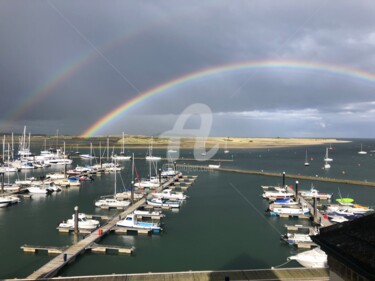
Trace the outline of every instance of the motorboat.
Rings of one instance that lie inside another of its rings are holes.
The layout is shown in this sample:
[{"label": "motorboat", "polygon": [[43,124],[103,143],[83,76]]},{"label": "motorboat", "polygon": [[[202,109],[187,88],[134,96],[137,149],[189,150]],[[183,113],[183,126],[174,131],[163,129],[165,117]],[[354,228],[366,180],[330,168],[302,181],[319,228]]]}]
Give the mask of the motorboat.
[{"label": "motorboat", "polygon": [[176,176],[179,172],[180,171],[176,171],[174,168],[169,167],[168,169],[161,172],[161,176],[163,177],[167,177]]},{"label": "motorboat", "polygon": [[300,195],[305,198],[307,199],[314,198],[329,200],[331,199],[332,195],[333,194],[321,193],[316,189],[315,189],[312,185],[310,190],[300,191]]},{"label": "motorboat", "polygon": [[300,243],[307,244],[314,244],[310,236],[311,234],[293,233],[287,233],[283,235],[280,238],[289,244],[290,245],[296,245]]},{"label": "motorboat", "polygon": [[209,164],[208,167],[212,169],[216,169],[220,168],[221,165],[219,163],[218,165],[214,164]]},{"label": "motorboat", "polygon": [[100,207],[119,208],[124,208],[129,206],[131,202],[128,200],[118,200],[114,198],[106,198],[98,200],[95,202],[95,206]]},{"label": "motorboat", "polygon": [[125,219],[121,220],[116,223],[116,226],[129,228],[138,229],[144,229],[149,230],[155,233],[159,233],[162,229],[160,225],[160,223],[156,223],[139,221],[136,214],[133,213],[126,216]]},{"label": "motorboat", "polygon": [[18,197],[10,195],[6,195],[8,196],[1,196],[0,199],[0,207],[6,207],[10,205],[16,204],[20,202],[20,199]]},{"label": "motorboat", "polygon": [[161,217],[165,217],[165,216],[161,211],[157,211],[143,210],[136,209],[133,213],[136,215],[144,217],[155,217],[153,216]]},{"label": "motorboat", "polygon": [[309,208],[306,205],[302,206],[284,206],[286,205],[276,206],[270,203],[269,210],[270,215],[279,215],[277,216],[284,215],[295,216],[304,215],[308,215],[310,212]]},{"label": "motorboat", "polygon": [[67,176],[63,173],[48,173],[47,175],[46,173],[46,178],[49,179],[65,179],[66,177]]},{"label": "motorboat", "polygon": [[158,207],[166,207],[175,208],[179,208],[181,204],[181,201],[179,200],[169,200],[158,198],[152,198],[150,201],[149,199],[146,201],[148,205]]},{"label": "motorboat", "polygon": [[39,194],[49,194],[53,192],[54,190],[47,185],[48,186],[40,185],[34,185],[36,186],[31,186],[26,189],[30,192],[28,193]]},{"label": "motorboat", "polygon": [[[78,216],[78,229],[93,230],[100,226],[98,225],[100,224],[98,220],[88,219],[86,215],[82,213],[79,213]],[[65,228],[74,229],[75,225],[75,214],[73,214],[72,217],[72,219],[68,219],[65,223],[65,221],[59,224],[59,228]]]},{"label": "motorboat", "polygon": [[293,199],[295,198],[280,198],[282,199],[277,199],[274,201],[270,202],[271,204],[278,205],[296,205],[300,204]]},{"label": "motorboat", "polygon": [[184,200],[188,197],[182,192],[176,192],[171,189],[165,189],[160,192],[156,193],[152,193],[152,196],[157,198],[166,199],[173,199]]},{"label": "motorboat", "polygon": [[285,191],[285,190],[280,189],[282,190],[266,191],[264,192],[262,196],[263,198],[268,199],[273,198],[277,199],[286,198],[294,197],[294,193]]},{"label": "motorboat", "polygon": [[327,266],[327,256],[324,251],[323,251],[318,247],[308,251],[305,251],[296,255],[289,257],[288,260],[295,260],[299,263],[304,267],[309,268],[326,268]]}]

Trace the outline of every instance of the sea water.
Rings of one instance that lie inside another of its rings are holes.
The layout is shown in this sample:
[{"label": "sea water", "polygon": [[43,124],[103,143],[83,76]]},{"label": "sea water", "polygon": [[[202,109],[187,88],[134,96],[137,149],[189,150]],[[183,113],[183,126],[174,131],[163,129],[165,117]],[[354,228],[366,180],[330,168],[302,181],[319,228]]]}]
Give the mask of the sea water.
[{"label": "sea water", "polygon": [[[295,254],[297,250],[280,240],[280,236],[286,232],[284,224],[309,224],[308,220],[303,220],[271,217],[266,214],[267,202],[261,197],[262,191],[261,185],[281,185],[282,181],[281,177],[269,177],[216,171],[205,169],[183,169],[185,174],[199,176],[186,193],[189,197],[178,212],[165,211],[163,233],[151,235],[123,235],[111,234],[103,239],[100,243],[127,246],[136,248],[134,255],[102,255],[86,253],[58,274],[64,276],[123,273],[131,273],[200,270],[248,269],[261,269],[279,265],[285,262],[288,256]],[[114,215],[116,210],[102,210],[94,207],[94,201],[101,196],[114,193],[114,174],[110,173],[95,178],[94,182],[83,182],[80,187],[72,187],[48,196],[33,195],[31,199],[23,199],[20,204],[0,209],[0,247],[2,255],[0,266],[0,278],[19,278],[27,276],[54,257],[43,253],[37,254],[24,254],[19,247],[25,244],[47,246],[63,246],[70,245],[83,237],[76,237],[71,234],[61,234],[56,229],[59,223],[71,217],[75,206],[79,206],[79,211],[92,214]],[[237,169],[305,175],[334,178],[374,181],[375,154],[359,155],[360,143],[368,151],[375,148],[375,140],[354,140],[350,143],[333,144],[333,149],[328,151],[333,159],[330,170],[321,169],[324,165],[325,145],[266,149],[231,149],[227,155],[220,150],[215,158],[229,161],[222,161],[220,166]],[[333,183],[303,181],[299,180],[299,189],[309,189],[312,183],[321,192],[332,193],[334,198],[351,197],[357,202],[364,205],[375,206],[375,187],[357,186]],[[125,169],[118,174],[116,188],[118,192],[130,183],[132,177],[131,168],[131,161],[121,161]],[[138,176],[146,177],[149,173],[149,163],[144,160],[135,160]],[[39,176],[52,171],[59,171],[61,168],[49,168],[26,173],[20,173],[18,177]],[[183,150],[180,155],[186,159],[194,157],[192,150]],[[183,163],[206,165],[219,163],[211,161],[201,162],[177,161]],[[88,163],[76,158],[70,168]],[[145,156],[145,149],[134,149],[135,156]],[[306,148],[311,166],[304,167]],[[154,154],[164,156],[165,150],[154,149]],[[285,183],[294,186],[296,180],[287,178]],[[158,167],[151,165],[152,172],[166,162],[158,161]],[[296,262],[292,261],[288,266],[299,266]],[[17,176],[13,175],[8,179],[13,182]]]}]

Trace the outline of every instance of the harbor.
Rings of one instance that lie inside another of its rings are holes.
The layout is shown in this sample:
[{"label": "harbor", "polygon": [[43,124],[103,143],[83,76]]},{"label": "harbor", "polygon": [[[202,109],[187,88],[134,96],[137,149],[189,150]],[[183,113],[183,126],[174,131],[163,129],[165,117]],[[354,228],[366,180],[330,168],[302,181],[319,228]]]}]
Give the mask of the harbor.
[{"label": "harbor", "polygon": [[[310,245],[301,243],[295,247],[286,247],[285,242],[280,240],[280,236],[293,231],[291,226],[287,229],[285,225],[301,225],[310,228],[310,217],[269,216],[263,211],[269,206],[261,196],[261,185],[282,185],[282,172],[275,172],[276,177],[265,174],[246,174],[219,170],[205,166],[194,162],[177,167],[184,175],[165,188],[179,192],[183,191],[189,197],[180,209],[175,210],[167,206],[156,207],[147,205],[143,207],[144,213],[138,215],[139,219],[148,219],[155,223],[161,220],[164,224],[161,234],[115,226],[111,227],[105,226],[113,219],[118,222],[120,216],[123,220],[128,213],[116,208],[103,209],[94,205],[94,201],[104,194],[113,194],[113,184],[115,173],[105,173],[100,176],[96,175],[94,181],[82,181],[80,186],[64,188],[61,192],[40,196],[33,195],[29,198],[24,198],[20,204],[1,209],[11,213],[42,206],[48,209],[52,209],[63,202],[69,203],[69,209],[40,214],[44,219],[31,228],[30,235],[33,239],[21,238],[14,248],[28,245],[32,254],[17,256],[18,260],[35,260],[39,265],[22,277],[34,277],[40,273],[39,269],[48,264],[53,265],[42,272],[41,276],[58,268],[58,276],[105,274],[110,271],[118,271],[120,267],[107,263],[108,258],[128,263],[125,274],[139,273],[145,270],[139,260],[148,261],[150,265],[146,272],[177,272],[186,270],[199,271],[210,268],[215,269],[215,264],[229,260],[226,256],[215,255],[215,262],[200,261],[200,265],[186,267],[182,261],[187,259],[192,261],[196,255],[194,241],[207,241],[202,249],[209,248],[214,254],[217,244],[235,261],[245,244],[246,253],[237,261],[217,270],[234,270],[238,266],[242,269],[249,269],[249,263],[253,269],[268,268],[281,264],[297,251],[309,249]],[[79,201],[79,212],[85,212],[88,218],[101,221],[100,227],[92,231],[82,230],[78,238],[73,229],[69,229],[70,234],[57,232],[56,228],[61,220],[70,217],[75,205],[73,198],[82,198],[92,198]],[[285,183],[292,193],[295,189],[296,180],[299,180],[299,190],[308,190],[312,182],[292,178],[293,169],[287,169]],[[313,181],[314,185],[321,191],[329,192],[338,198],[338,189],[334,183]],[[230,222],[226,228],[219,228],[223,220],[229,222],[232,215],[241,220],[250,220],[260,225],[259,230],[254,231],[251,223],[242,225],[238,228],[236,221]],[[222,163],[221,168],[227,169],[225,165],[241,165],[245,170],[247,166],[242,163],[243,150],[236,150],[233,162]],[[149,163],[141,160],[136,161],[138,173],[149,173]],[[173,251],[181,260],[172,261],[173,266],[155,261],[160,257],[166,261]],[[123,176],[130,174],[131,161],[122,162],[125,167],[124,171],[117,173],[118,183]],[[341,193],[346,195],[355,189],[358,195],[358,187],[348,184],[339,186]],[[260,244],[247,239],[246,233],[253,237],[260,231],[266,239]],[[355,200],[371,206],[371,196],[361,196]],[[255,260],[250,256],[254,248],[265,252]],[[297,197],[301,204],[310,204],[310,214],[314,214],[311,200],[306,201],[301,197]],[[318,212],[316,223],[330,221],[325,218],[323,213]],[[284,153],[288,155],[288,149],[278,149],[275,154]],[[237,240],[236,244],[226,242],[229,236]],[[38,229],[44,229],[45,238],[40,238]],[[158,213],[150,214],[154,211],[161,210],[166,217],[160,217]],[[255,160],[268,162],[263,151],[263,158],[257,157]],[[92,245],[97,246],[99,254],[89,249]],[[175,247],[182,247],[182,252],[174,252]],[[274,248],[278,249],[277,255],[270,254]],[[66,266],[60,267],[63,262],[66,253]],[[254,157],[249,157],[249,164],[254,161]],[[238,233],[233,233],[232,229],[240,229]],[[210,240],[213,234],[216,238],[215,242]],[[371,187],[367,187],[366,193],[371,192]],[[163,251],[156,250],[163,244]],[[70,244],[73,249],[63,248]],[[299,266],[296,262],[287,265]],[[96,268],[92,268],[91,263],[96,263]],[[120,183],[116,189],[123,189]],[[37,169],[32,174],[39,175]],[[123,248],[124,254],[118,253]],[[213,231],[211,225],[217,226]],[[321,206],[322,200],[316,205]],[[370,176],[366,181],[372,181]],[[145,153],[141,151],[135,153]]]}]

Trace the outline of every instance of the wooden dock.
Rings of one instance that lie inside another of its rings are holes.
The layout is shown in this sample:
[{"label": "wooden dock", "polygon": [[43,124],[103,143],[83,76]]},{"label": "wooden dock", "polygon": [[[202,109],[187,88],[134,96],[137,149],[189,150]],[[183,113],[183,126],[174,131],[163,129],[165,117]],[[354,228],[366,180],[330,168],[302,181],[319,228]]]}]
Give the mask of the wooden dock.
[{"label": "wooden dock", "polygon": [[177,281],[182,281],[193,280],[198,281],[229,280],[258,281],[294,281],[298,280],[319,281],[329,281],[329,270],[326,268],[313,268],[309,269],[305,268],[283,268],[281,269],[262,269],[240,270],[203,271],[168,272],[155,273],[123,274],[97,275],[87,276],[65,277],[52,278],[48,280],[71,281],[93,281],[97,280],[108,281]]},{"label": "wooden dock", "polygon": [[92,253],[100,253],[104,254],[108,253],[127,254],[131,254],[134,252],[135,248],[133,247],[125,247],[113,245],[105,245],[93,243],[88,249],[91,250]]},{"label": "wooden dock", "polygon": [[[94,231],[83,239],[68,248],[61,254],[60,254],[51,260],[26,278],[30,279],[51,278],[57,274],[63,267],[72,262],[74,262],[77,257],[85,252],[89,247],[95,243],[97,243],[115,227],[117,222],[119,221],[119,217],[124,217],[131,213],[142,205],[146,203],[146,198],[142,198],[134,204],[129,206],[127,209],[118,215],[116,215],[106,224],[102,226],[97,230]],[[171,178],[165,183],[156,190],[159,191],[167,187],[174,182],[175,178]],[[149,196],[152,197],[151,193]],[[179,175],[175,177],[179,177]]]},{"label": "wooden dock", "polygon": [[45,246],[36,246],[28,245],[24,245],[20,247],[24,252],[31,253],[46,252],[49,254],[60,254],[68,248],[68,246],[63,247]]}]

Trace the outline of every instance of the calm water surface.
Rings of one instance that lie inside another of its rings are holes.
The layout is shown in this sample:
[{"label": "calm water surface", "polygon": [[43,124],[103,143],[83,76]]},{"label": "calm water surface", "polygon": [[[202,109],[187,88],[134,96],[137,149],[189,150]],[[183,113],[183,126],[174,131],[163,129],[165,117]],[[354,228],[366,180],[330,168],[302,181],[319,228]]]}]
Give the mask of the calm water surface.
[{"label": "calm water surface", "polygon": [[[135,255],[102,255],[86,253],[59,274],[63,276],[121,273],[199,270],[241,269],[267,268],[281,264],[296,251],[280,241],[280,235],[285,233],[285,224],[308,224],[308,222],[295,219],[283,219],[265,216],[267,204],[262,198],[260,185],[281,184],[281,178],[203,171],[185,171],[185,174],[198,175],[198,179],[187,192],[189,198],[178,212],[166,211],[165,231],[159,235],[145,236],[111,234],[103,239],[101,243],[136,247]],[[79,206],[80,212],[104,214],[115,214],[116,211],[101,210],[94,207],[94,202],[99,196],[114,193],[114,174],[107,174],[96,178],[94,182],[84,182],[82,186],[65,189],[60,193],[49,196],[35,196],[31,199],[25,199],[18,205],[0,209],[0,245],[2,256],[0,266],[0,278],[20,278],[28,275],[53,257],[46,254],[24,254],[19,248],[24,244],[62,246],[74,244],[75,235],[61,234],[55,229],[60,222],[71,217],[75,205]],[[233,159],[233,162],[222,162],[222,167],[257,170],[328,177],[375,181],[375,154],[357,155],[362,142],[363,149],[369,151],[375,148],[375,140],[356,140],[351,143],[335,144],[329,152],[334,161],[329,171],[322,170],[325,146],[307,147],[311,166],[304,167],[306,147],[287,148],[231,150],[229,154],[217,153],[216,158]],[[352,197],[360,204],[375,206],[375,188],[317,182],[313,184],[321,191],[332,193],[336,199],[339,195]],[[119,191],[129,184],[131,177],[131,162],[123,162],[125,169],[117,178],[117,190]],[[136,164],[139,175],[146,177],[149,172],[148,162],[137,159]],[[300,181],[300,189],[308,189],[312,182]],[[182,151],[182,157],[192,158],[192,150]],[[46,169],[45,172],[36,170],[33,175],[38,176],[57,169]],[[144,156],[146,150],[131,150],[138,156]],[[154,155],[164,155],[165,151],[154,150]],[[83,164],[80,159],[75,159],[73,167],[77,164]],[[287,183],[294,185],[295,180],[287,179]],[[19,173],[20,178],[26,177],[24,173]],[[299,266],[292,261],[289,266]],[[14,181],[14,177],[10,177],[9,181]]]}]

